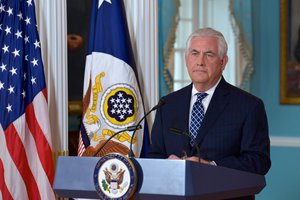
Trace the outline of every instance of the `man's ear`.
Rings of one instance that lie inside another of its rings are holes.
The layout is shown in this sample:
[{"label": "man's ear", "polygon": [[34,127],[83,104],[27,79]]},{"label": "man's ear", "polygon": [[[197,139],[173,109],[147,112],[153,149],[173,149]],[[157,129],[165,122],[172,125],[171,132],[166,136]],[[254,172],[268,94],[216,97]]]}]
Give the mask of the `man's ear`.
[{"label": "man's ear", "polygon": [[221,64],[222,70],[224,70],[226,65],[228,61],[228,57],[226,54],[221,60]]}]

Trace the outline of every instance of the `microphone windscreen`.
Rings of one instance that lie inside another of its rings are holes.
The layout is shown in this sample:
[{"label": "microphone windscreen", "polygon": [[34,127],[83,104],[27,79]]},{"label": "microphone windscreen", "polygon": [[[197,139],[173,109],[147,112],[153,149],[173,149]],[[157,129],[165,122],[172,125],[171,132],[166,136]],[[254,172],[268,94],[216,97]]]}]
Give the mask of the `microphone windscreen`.
[{"label": "microphone windscreen", "polygon": [[166,103],[164,99],[160,99],[159,103],[158,104],[159,107],[162,106]]},{"label": "microphone windscreen", "polygon": [[150,112],[155,110],[162,106],[166,103],[164,99],[160,99],[157,105],[153,107],[150,111]]}]

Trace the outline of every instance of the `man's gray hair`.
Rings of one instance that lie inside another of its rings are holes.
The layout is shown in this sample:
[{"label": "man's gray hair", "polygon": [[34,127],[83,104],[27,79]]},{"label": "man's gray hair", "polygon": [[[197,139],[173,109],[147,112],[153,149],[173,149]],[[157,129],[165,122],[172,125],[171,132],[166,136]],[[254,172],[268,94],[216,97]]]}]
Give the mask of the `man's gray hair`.
[{"label": "man's gray hair", "polygon": [[186,45],[186,53],[188,53],[190,45],[192,38],[200,36],[212,37],[217,39],[218,43],[218,51],[220,58],[224,58],[223,57],[228,54],[227,53],[228,48],[227,43],[222,33],[212,28],[206,27],[207,28],[198,29],[191,34],[188,39]]}]

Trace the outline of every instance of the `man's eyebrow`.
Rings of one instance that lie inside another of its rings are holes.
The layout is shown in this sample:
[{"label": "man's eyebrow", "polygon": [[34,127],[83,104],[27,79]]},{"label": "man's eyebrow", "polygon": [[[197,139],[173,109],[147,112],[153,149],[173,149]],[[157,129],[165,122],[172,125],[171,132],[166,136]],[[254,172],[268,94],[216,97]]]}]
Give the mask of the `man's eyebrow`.
[{"label": "man's eyebrow", "polygon": [[217,53],[212,50],[208,50],[203,52],[206,54],[211,54],[216,55]]},{"label": "man's eyebrow", "polygon": [[208,49],[209,50],[205,50],[204,53],[214,53],[214,54],[216,53],[212,50]]},{"label": "man's eyebrow", "polygon": [[195,52],[199,53],[199,51],[195,49],[191,49],[190,52]]},{"label": "man's eyebrow", "polygon": [[[209,53],[216,54],[216,52],[212,51],[214,50],[208,49],[203,52],[204,53]],[[196,49],[192,49],[188,51],[191,52],[195,52],[199,53],[200,51]]]}]

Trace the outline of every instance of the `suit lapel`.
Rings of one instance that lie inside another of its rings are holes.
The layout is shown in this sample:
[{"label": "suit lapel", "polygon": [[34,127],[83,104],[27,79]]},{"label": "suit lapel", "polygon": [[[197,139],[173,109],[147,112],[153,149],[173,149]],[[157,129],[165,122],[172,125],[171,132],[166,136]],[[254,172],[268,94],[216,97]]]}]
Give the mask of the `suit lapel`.
[{"label": "suit lapel", "polygon": [[229,90],[227,89],[228,83],[222,78],[215,91],[205,115],[203,123],[198,133],[196,140],[196,144],[200,144],[200,147],[203,140],[203,139],[220,115],[228,103],[228,99],[226,98],[229,93]]},{"label": "suit lapel", "polygon": [[181,115],[182,119],[181,121],[184,129],[184,131],[189,131],[189,120],[190,104],[191,98],[192,84],[188,86],[187,90],[183,91],[186,93],[182,95],[185,99],[181,102],[180,106],[177,108],[176,109],[180,110]]},{"label": "suit lapel", "polygon": [[[179,103],[177,107],[173,109],[177,109],[176,114],[177,112],[176,116],[178,116],[178,120],[176,120],[176,124],[174,124],[174,128],[175,127],[182,130],[183,131],[187,131],[185,132],[189,133],[189,116],[190,104],[191,98],[192,84],[190,84],[190,85],[185,88],[187,89],[182,90],[182,92],[178,94],[178,95],[177,99]],[[189,141],[190,141],[189,137],[185,136],[181,136],[182,140],[180,141],[182,144],[184,149],[188,151],[190,150],[190,145]]]}]

